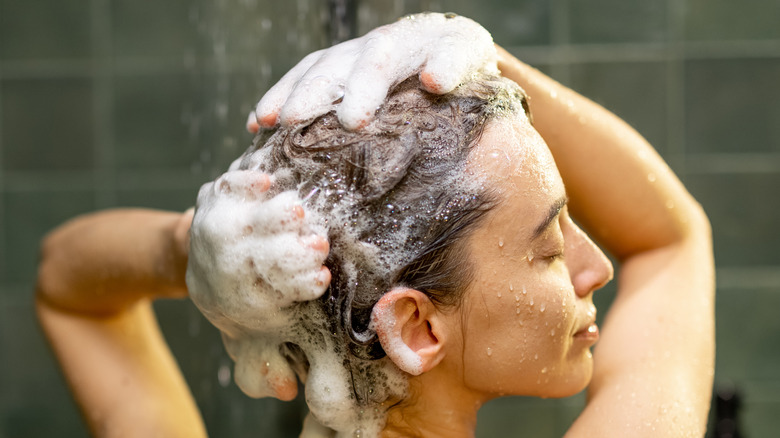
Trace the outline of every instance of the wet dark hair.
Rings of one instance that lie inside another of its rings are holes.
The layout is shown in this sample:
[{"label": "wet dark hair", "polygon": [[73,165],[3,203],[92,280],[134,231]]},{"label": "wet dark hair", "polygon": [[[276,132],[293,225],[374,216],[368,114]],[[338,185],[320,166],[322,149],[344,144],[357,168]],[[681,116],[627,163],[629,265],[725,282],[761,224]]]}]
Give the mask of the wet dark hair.
[{"label": "wet dark hair", "polygon": [[268,148],[268,154],[260,170],[278,175],[274,191],[296,189],[308,205],[326,218],[331,250],[325,264],[333,274],[330,287],[319,300],[333,324],[331,333],[343,337],[352,354],[363,359],[379,359],[385,354],[369,325],[372,308],[383,295],[396,286],[404,286],[424,292],[438,306],[451,306],[459,303],[463,293],[472,280],[473,271],[464,241],[498,200],[488,186],[470,180],[466,172],[467,158],[489,120],[528,109],[521,89],[509,81],[495,76],[481,76],[446,95],[433,95],[422,90],[416,77],[408,79],[394,88],[372,122],[365,128],[353,132],[343,129],[332,111],[310,123],[286,127],[260,136],[255,140],[254,149]]}]

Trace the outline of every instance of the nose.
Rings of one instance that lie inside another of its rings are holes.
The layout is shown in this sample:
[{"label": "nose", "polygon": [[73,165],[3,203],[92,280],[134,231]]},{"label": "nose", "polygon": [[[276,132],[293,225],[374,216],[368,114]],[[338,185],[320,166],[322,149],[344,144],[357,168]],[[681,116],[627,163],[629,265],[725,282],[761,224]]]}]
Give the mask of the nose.
[{"label": "nose", "polygon": [[584,297],[608,283],[613,277],[613,266],[607,257],[589,237],[589,236],[568,218],[564,231],[566,261],[575,293],[580,297]]}]

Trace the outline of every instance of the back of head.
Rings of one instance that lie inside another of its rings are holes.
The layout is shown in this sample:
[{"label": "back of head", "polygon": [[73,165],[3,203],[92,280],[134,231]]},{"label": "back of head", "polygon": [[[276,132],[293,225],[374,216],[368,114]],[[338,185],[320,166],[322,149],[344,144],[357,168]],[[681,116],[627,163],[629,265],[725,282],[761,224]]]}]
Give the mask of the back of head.
[{"label": "back of head", "polygon": [[[226,238],[230,224],[208,218],[221,218],[213,182],[202,188],[192,232],[192,246],[188,280],[194,302],[226,335],[226,347],[237,363],[236,380],[243,355],[254,352],[252,363],[268,367],[273,363],[281,371],[264,370],[269,381],[296,372],[306,384],[307,401],[315,418],[340,432],[368,431],[381,427],[382,403],[403,398],[406,378],[386,357],[369,324],[372,309],[381,296],[398,285],[425,292],[437,306],[455,306],[471,277],[464,239],[496,201],[481,176],[468,174],[468,155],[489,120],[522,111],[526,101],[517,85],[497,77],[479,76],[444,97],[422,91],[416,78],[411,78],[395,87],[369,126],[354,132],[344,130],[332,112],[312,121],[261,134],[247,152],[234,163],[228,172],[254,172],[272,175],[264,209],[285,196],[305,210],[308,223],[305,231],[326,234],[330,247],[325,263],[333,278],[325,291],[307,295],[264,272],[283,265],[284,252],[245,247],[246,237]],[[263,253],[250,263],[252,273],[223,268],[252,250]],[[223,304],[238,295],[245,297],[234,307]],[[258,288],[258,277],[275,286]],[[247,312],[260,322],[246,324]],[[257,294],[270,294],[271,298],[255,299]],[[218,279],[231,277],[229,284]]]}]

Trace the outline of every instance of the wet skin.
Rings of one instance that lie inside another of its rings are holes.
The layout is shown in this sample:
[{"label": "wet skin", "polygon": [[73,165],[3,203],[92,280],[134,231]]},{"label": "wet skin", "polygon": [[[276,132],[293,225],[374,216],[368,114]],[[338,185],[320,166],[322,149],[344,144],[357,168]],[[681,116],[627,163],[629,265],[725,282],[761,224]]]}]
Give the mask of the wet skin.
[{"label": "wet skin", "polygon": [[592,359],[590,348],[598,338],[592,294],[612,278],[612,266],[604,254],[571,219],[566,208],[567,200],[563,182],[547,146],[524,115],[494,121],[488,126],[470,158],[470,173],[475,176],[487,175],[486,184],[497,192],[501,201],[472,235],[467,243],[475,269],[475,279],[465,293],[463,303],[451,322],[459,339],[453,347],[464,386],[484,400],[503,395],[525,395],[547,397],[560,397],[575,394],[586,386],[592,374]]}]

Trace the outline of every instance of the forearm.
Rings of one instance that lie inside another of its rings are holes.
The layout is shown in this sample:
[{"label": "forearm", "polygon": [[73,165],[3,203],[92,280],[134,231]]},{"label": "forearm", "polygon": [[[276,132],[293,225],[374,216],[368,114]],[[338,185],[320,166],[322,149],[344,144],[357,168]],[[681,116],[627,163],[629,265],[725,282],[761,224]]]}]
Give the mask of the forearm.
[{"label": "forearm", "polygon": [[120,311],[145,297],[177,297],[186,296],[185,276],[187,257],[184,234],[189,226],[181,213],[137,209],[133,210],[112,210],[80,216],[64,224],[50,233],[43,241],[38,279],[38,297],[54,306],[76,312],[106,314]]},{"label": "forearm", "polygon": [[550,148],[562,175],[570,198],[570,211],[591,235],[617,257],[623,259],[646,250],[658,248],[681,241],[704,217],[699,207],[654,149],[632,128],[612,113],[513,57],[499,47],[499,66],[503,75],[517,82],[528,93],[535,126]]},{"label": "forearm", "polygon": [[206,436],[205,427],[189,390],[161,334],[148,300],[141,301],[117,314],[105,316],[92,316],[73,313],[50,305],[46,301],[37,300],[36,308],[41,325],[51,344],[73,393],[94,436],[101,437],[138,437],[159,436],[188,438]]},{"label": "forearm", "polygon": [[125,436],[153,436],[192,437],[205,436],[205,429],[189,390],[161,334],[151,307],[151,300],[160,297],[186,296],[185,273],[187,258],[187,233],[190,215],[148,210],[112,210],[78,217],[54,230],[44,239],[38,275],[36,306],[39,321],[94,435],[102,437]]}]

